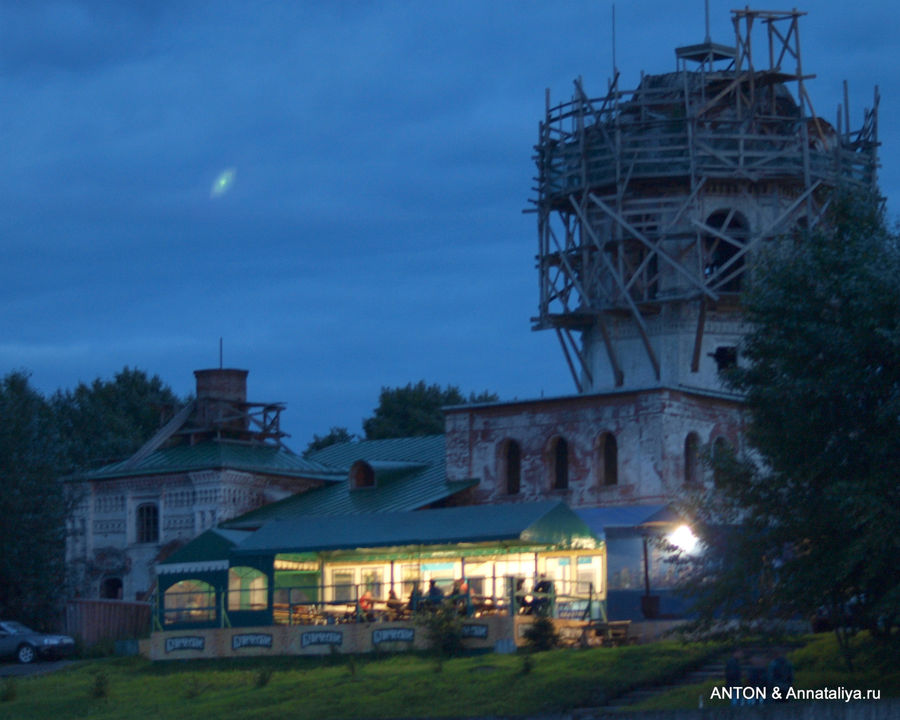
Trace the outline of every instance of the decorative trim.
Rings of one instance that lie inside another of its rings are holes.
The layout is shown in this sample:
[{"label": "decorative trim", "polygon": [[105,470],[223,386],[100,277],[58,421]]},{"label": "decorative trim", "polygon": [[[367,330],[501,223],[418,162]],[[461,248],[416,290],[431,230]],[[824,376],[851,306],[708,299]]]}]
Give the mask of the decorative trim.
[{"label": "decorative trim", "polygon": [[157,567],[157,574],[187,574],[197,572],[205,572],[221,570],[227,570],[229,566],[228,560],[217,560],[215,561],[192,562],[168,564],[159,564]]}]

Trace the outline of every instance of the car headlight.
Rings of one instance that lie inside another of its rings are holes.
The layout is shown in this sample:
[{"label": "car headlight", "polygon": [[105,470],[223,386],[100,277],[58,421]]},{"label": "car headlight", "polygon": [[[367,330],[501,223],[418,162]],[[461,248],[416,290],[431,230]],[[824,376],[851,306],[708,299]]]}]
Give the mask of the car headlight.
[{"label": "car headlight", "polygon": [[62,638],[58,637],[43,637],[42,641],[44,645],[58,645],[62,643]]}]

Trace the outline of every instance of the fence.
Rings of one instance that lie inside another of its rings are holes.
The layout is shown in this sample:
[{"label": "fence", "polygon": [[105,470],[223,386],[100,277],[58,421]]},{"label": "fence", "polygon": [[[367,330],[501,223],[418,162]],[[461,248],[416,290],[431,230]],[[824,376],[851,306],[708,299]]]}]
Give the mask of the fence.
[{"label": "fence", "polygon": [[143,637],[149,633],[151,617],[151,603],[115,600],[93,599],[76,599],[68,602],[66,608],[66,626],[68,634],[79,637],[84,644],[90,646],[104,640],[122,640]]}]

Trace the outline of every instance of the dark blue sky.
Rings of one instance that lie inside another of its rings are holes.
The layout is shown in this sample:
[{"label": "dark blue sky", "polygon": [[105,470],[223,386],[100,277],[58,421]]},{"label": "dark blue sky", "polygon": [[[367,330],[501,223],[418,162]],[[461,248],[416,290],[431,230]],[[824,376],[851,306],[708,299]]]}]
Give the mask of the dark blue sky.
[{"label": "dark blue sky", "polygon": [[[181,394],[193,391],[193,369],[218,365],[218,337],[224,337],[225,365],[250,369],[250,399],[287,401],[284,425],[296,450],[333,424],[358,432],[383,386],[421,380],[497,392],[505,398],[571,393],[572,383],[554,335],[529,331],[537,300],[535,216],[521,214],[532,194],[532,152],[548,86],[555,101],[570,97],[573,79],[581,74],[588,94],[602,95],[611,74],[611,2],[240,2],[187,0],[14,2],[0,4],[0,136],[3,148],[0,201],[0,372],[24,368],[43,392],[110,375],[127,364],[158,374]],[[817,112],[833,123],[844,79],[849,81],[853,127],[859,126],[877,83],[881,89],[882,186],[893,217],[900,188],[897,133],[900,6],[892,2],[815,0],[801,26],[804,70],[818,76],[807,85]],[[704,39],[703,1],[621,0],[617,5],[617,59],[624,87],[636,86],[641,70],[657,74],[675,69],[674,47]],[[730,3],[711,0],[712,39],[731,45]],[[227,192],[211,198],[215,177],[230,167],[237,173]]]}]

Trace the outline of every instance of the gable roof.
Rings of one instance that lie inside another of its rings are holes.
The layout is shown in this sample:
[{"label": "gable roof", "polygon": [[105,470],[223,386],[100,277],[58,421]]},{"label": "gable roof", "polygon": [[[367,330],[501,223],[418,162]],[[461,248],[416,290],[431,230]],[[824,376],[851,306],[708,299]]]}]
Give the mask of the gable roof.
[{"label": "gable roof", "polygon": [[[445,499],[476,484],[478,480],[446,481],[445,440],[443,435],[341,443],[311,454],[307,459],[334,467],[346,468],[340,482],[305,492],[265,506],[223,523],[223,527],[238,528],[253,528],[274,520],[289,520],[312,515],[332,515],[382,513],[416,510]],[[375,477],[375,487],[351,488],[347,474],[351,465],[360,459],[371,464]]]},{"label": "gable roof", "polygon": [[350,517],[309,516],[286,520],[274,520],[267,523],[234,548],[233,554],[298,553],[365,548],[472,543],[508,542],[513,544],[596,547],[596,539],[587,525],[563,503],[558,501],[465,506],[396,513],[361,514]]}]

